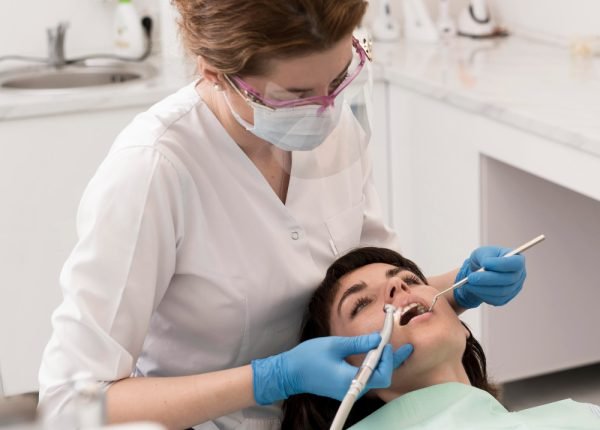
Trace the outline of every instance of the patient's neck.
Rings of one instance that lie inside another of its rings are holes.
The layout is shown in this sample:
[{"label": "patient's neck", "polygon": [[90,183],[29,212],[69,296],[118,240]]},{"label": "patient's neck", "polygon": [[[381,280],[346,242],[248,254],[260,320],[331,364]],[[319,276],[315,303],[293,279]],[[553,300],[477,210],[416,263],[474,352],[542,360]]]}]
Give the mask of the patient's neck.
[{"label": "patient's neck", "polygon": [[[421,372],[397,372],[391,386],[387,389],[377,391],[377,395],[386,403],[391,401],[396,398],[412,391],[440,384],[451,382],[456,382],[471,385],[467,374],[461,362],[449,362],[431,369]],[[413,370],[408,368],[402,370]]]}]

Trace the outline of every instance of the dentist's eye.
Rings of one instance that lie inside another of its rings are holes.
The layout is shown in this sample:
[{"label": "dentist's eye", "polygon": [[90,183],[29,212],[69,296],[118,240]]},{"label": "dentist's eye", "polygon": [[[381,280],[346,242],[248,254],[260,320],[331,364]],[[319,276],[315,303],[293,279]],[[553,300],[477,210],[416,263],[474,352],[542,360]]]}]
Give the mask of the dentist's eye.
[{"label": "dentist's eye", "polygon": [[358,311],[359,312],[364,308],[369,305],[372,301],[372,299],[368,297],[360,297],[355,303],[352,309],[350,317],[353,318],[357,315]]},{"label": "dentist's eye", "polygon": [[348,78],[349,74],[347,69],[346,72],[345,72],[334,81],[331,83],[329,89],[330,93],[334,92],[347,78]]}]

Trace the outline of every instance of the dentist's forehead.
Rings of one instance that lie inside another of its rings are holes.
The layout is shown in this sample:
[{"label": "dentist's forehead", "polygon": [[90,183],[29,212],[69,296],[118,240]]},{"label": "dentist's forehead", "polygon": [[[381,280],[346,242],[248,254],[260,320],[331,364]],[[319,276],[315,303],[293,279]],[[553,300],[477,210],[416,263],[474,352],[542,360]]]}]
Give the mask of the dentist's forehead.
[{"label": "dentist's forehead", "polygon": [[[324,81],[329,81],[337,77],[346,70],[352,59],[353,51],[351,35],[336,44],[330,49],[323,51],[310,53],[306,55],[296,57],[280,59],[274,59],[269,62],[269,73],[262,77],[284,85],[300,85],[308,87],[317,86]],[[308,69],[311,73],[306,73]]]}]

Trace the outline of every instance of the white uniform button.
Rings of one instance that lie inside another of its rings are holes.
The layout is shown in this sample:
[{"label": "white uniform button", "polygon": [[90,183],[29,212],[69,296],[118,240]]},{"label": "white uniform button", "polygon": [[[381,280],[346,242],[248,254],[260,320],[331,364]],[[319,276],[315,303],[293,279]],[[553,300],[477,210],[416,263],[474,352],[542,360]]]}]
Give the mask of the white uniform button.
[{"label": "white uniform button", "polygon": [[299,234],[297,231],[293,231],[291,234],[292,241],[293,240],[298,240],[300,235]]}]

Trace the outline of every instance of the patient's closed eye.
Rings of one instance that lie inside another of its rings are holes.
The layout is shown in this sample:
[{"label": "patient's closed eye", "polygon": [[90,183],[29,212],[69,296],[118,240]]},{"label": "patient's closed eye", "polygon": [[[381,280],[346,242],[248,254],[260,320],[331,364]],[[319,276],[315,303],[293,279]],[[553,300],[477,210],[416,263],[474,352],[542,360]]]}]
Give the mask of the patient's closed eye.
[{"label": "patient's closed eye", "polygon": [[[363,296],[356,299],[354,303],[350,314],[350,318],[353,319],[360,312],[374,301],[374,298],[369,296]],[[406,272],[401,274],[400,278],[405,284],[409,286],[418,285],[423,285],[423,281],[414,274],[410,272]],[[396,287],[393,287],[390,292],[390,297],[393,298],[396,293]]]},{"label": "patient's closed eye", "polygon": [[408,274],[403,274],[401,278],[407,285],[421,285],[422,281],[415,275],[411,273],[410,274],[406,273]]},{"label": "patient's closed eye", "polygon": [[361,297],[357,299],[352,309],[350,317],[353,318],[365,307],[372,303],[373,299],[365,296],[366,297]]}]

